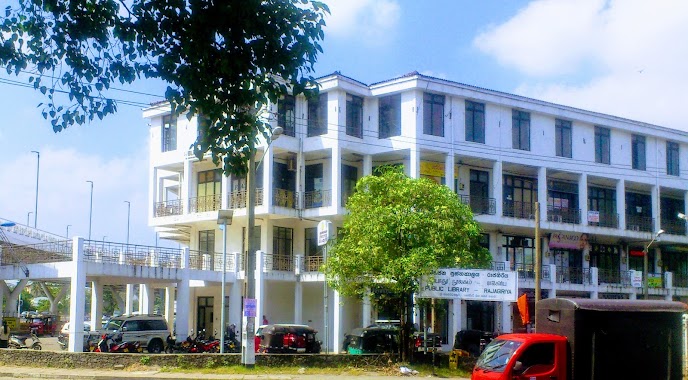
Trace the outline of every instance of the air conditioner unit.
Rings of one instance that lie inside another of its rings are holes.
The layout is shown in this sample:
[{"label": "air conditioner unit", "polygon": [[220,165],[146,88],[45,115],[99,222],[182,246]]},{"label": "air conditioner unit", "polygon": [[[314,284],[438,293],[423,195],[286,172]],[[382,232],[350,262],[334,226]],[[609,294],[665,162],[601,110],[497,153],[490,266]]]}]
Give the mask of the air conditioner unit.
[{"label": "air conditioner unit", "polygon": [[289,157],[287,161],[287,166],[289,171],[296,171],[297,169],[297,162],[296,157],[292,157]]}]

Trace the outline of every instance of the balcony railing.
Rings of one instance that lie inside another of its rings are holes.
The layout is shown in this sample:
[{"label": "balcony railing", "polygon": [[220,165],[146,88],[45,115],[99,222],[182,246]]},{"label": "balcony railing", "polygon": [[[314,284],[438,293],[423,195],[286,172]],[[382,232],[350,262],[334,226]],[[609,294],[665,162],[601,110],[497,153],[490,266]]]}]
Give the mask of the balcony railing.
[{"label": "balcony railing", "polygon": [[598,269],[598,284],[622,284],[622,272],[617,269]]},{"label": "balcony railing", "polygon": [[324,263],[323,256],[319,255],[316,255],[312,256],[306,256],[304,259],[304,271],[307,272],[316,272],[320,271],[320,269],[323,263]]},{"label": "balcony railing", "polygon": [[548,204],[547,209],[547,217],[548,221],[553,222],[572,224],[580,224],[580,209],[566,208],[552,206]]},{"label": "balcony railing", "polygon": [[83,248],[84,260],[91,262],[146,266],[153,267],[158,267],[181,268],[182,264],[181,259],[182,255],[182,251],[178,249],[128,244],[90,240],[83,240]]},{"label": "balcony railing", "polygon": [[173,200],[171,201],[156,202],[154,208],[155,206],[155,217],[159,217],[175,215],[182,215],[182,207],[181,200]]},{"label": "balcony railing", "polygon": [[511,217],[523,219],[535,219],[535,207],[534,203],[529,202],[511,201],[504,201],[503,206],[503,216],[507,217]]},{"label": "balcony railing", "polygon": [[505,262],[501,262],[493,261],[491,264],[490,269],[493,270],[503,271],[506,270],[506,264]]},{"label": "balcony railing", "polygon": [[484,214],[494,215],[496,212],[496,201],[494,198],[482,197],[466,195],[459,195],[461,202],[465,204],[470,206],[472,212],[477,215]]},{"label": "balcony railing", "polygon": [[594,226],[610,228],[619,228],[619,217],[617,213],[607,213],[599,211],[599,217],[598,222],[594,222],[588,221],[588,226]]},{"label": "balcony railing", "polygon": [[191,198],[189,200],[189,212],[192,213],[215,211],[221,209],[221,194],[215,194],[206,196]]},{"label": "balcony railing", "polygon": [[650,217],[640,216],[636,215],[632,215],[626,214],[626,230],[632,231],[653,232],[654,218]]},{"label": "balcony railing", "polygon": [[675,287],[684,288],[688,288],[688,274],[684,274],[675,272],[673,274],[672,285]]},{"label": "balcony railing", "polygon": [[293,272],[295,268],[294,255],[288,255],[272,254],[266,253],[264,257],[264,267],[266,271],[289,271]]},{"label": "balcony railing", "polygon": [[331,205],[331,190],[320,190],[318,191],[309,191],[303,193],[303,207],[306,209],[322,207],[327,207]]},{"label": "balcony railing", "polygon": [[591,272],[589,268],[573,267],[557,267],[557,283],[584,284],[591,284]]},{"label": "balcony railing", "polygon": [[686,221],[677,218],[675,219],[660,219],[661,228],[668,234],[677,235],[686,235]]},{"label": "balcony railing", "polygon": [[298,205],[296,193],[292,191],[283,189],[279,189],[275,188],[273,191],[273,205],[283,207],[295,209]]},{"label": "balcony railing", "polygon": [[64,241],[47,242],[28,245],[13,245],[2,248],[1,265],[19,265],[41,263],[60,262],[71,261],[73,257],[72,249],[72,240],[62,240]]},{"label": "balcony railing", "polygon": [[[247,190],[242,190],[240,191],[236,191],[230,192],[229,197],[228,208],[232,209],[246,208],[247,196]],[[255,203],[257,207],[263,204],[263,188],[256,188],[256,199]]]},{"label": "balcony railing", "polygon": [[[534,265],[532,264],[516,264],[515,269],[518,273],[519,280],[534,280],[535,276]],[[548,266],[543,266],[541,270],[542,280],[551,280],[551,275]]]}]

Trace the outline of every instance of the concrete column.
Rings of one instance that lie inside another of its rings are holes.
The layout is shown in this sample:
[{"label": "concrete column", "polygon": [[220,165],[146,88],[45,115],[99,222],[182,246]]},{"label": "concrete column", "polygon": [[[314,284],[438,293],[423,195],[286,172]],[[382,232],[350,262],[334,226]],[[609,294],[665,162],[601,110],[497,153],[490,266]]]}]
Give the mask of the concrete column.
[{"label": "concrete column", "polygon": [[342,339],[344,332],[341,327],[346,323],[343,313],[343,297],[341,297],[338,291],[334,290],[332,292],[332,312],[330,328],[330,344],[329,351],[337,353],[342,345]]},{"label": "concrete column", "polygon": [[332,147],[331,154],[331,187],[332,201],[331,206],[333,206],[334,214],[341,214],[339,211],[341,207],[341,149],[338,144]]},{"label": "concrete column", "polygon": [[556,298],[557,288],[558,288],[557,283],[556,269],[556,265],[554,264],[550,264],[549,267],[550,274],[551,280],[551,290],[549,291],[548,298]]},{"label": "concrete column", "polygon": [[581,225],[588,225],[587,219],[588,209],[588,193],[587,174],[582,172],[579,176],[578,185],[578,190],[579,206],[581,218]]},{"label": "concrete column", "polygon": [[599,275],[598,268],[596,267],[591,267],[590,269],[591,281],[591,286],[592,290],[590,296],[591,299],[598,299],[599,297],[599,284],[598,286],[599,280]]},{"label": "concrete column", "polygon": [[673,285],[673,273],[671,272],[665,272],[664,275],[665,288],[667,291],[665,295],[665,300],[667,301],[671,301],[672,299]]},{"label": "concrete column", "polygon": [[103,310],[103,285],[100,280],[96,280],[91,283],[92,290],[91,293],[91,330],[94,331],[98,329],[102,320]]},{"label": "concrete column", "polygon": [[[187,310],[189,309],[188,305],[191,305],[190,298],[189,278],[188,273],[182,274],[182,279],[177,282],[177,286],[176,299],[177,305],[185,305],[184,308],[180,308],[177,313],[175,326],[176,330],[176,337],[177,341],[182,341],[187,338],[192,327],[190,317],[191,310]],[[183,271],[187,273],[187,270]]]},{"label": "concrete column", "polygon": [[659,205],[660,197],[660,190],[659,186],[651,186],[651,201],[653,224],[653,229],[652,234],[654,234],[661,229],[661,221]]},{"label": "concrete column", "polygon": [[174,316],[175,308],[175,287],[171,286],[167,286],[165,289],[165,318],[167,322],[169,330],[172,332],[174,328],[174,324],[175,314]]},{"label": "concrete column", "polygon": [[503,184],[502,161],[496,161],[493,163],[492,174],[492,197],[495,198],[496,206],[496,216],[500,217],[503,216]]},{"label": "concrete column", "polygon": [[70,321],[69,334],[70,336],[68,348],[69,352],[83,352],[83,342],[84,332],[83,328],[84,322],[85,305],[83,301],[85,298],[86,278],[83,245],[83,238],[75,237],[73,241],[72,270],[70,300]]},{"label": "concrete column", "polygon": [[362,306],[362,327],[366,327],[372,324],[372,312],[371,297],[371,293],[369,289],[367,289],[363,297]]},{"label": "concrete column", "polygon": [[512,306],[512,302],[508,301],[501,302],[502,308],[501,318],[502,326],[502,333],[508,333],[513,332],[513,324],[512,317],[513,319]]},{"label": "concrete column", "polygon": [[256,266],[254,280],[255,278],[255,286],[256,308],[256,321],[261,321],[255,324],[256,329],[262,322],[262,318],[265,313],[264,303],[265,293],[265,285],[263,271],[264,273],[265,259],[265,252],[258,250],[256,253]]},{"label": "concrete column", "polygon": [[5,286],[7,290],[7,294],[8,298],[5,307],[5,315],[17,315],[17,303],[20,297],[21,293],[28,283],[28,279],[24,278],[19,281],[11,291]]},{"label": "concrete column", "polygon": [[230,184],[230,180],[229,176],[223,173],[221,183],[221,209],[228,209],[229,207],[229,198]]},{"label": "concrete column", "polygon": [[[372,174],[372,166],[373,164],[372,159],[372,155],[367,154],[363,156],[363,161],[362,174],[363,176],[367,176]],[[688,204],[688,199],[687,200],[686,204]]]},{"label": "concrete column", "polygon": [[[2,305],[4,301],[7,287],[5,281],[1,279],[0,283],[6,286],[0,286],[0,305]],[[5,314],[4,312],[0,312],[0,326],[2,326],[2,324],[3,318]]]},{"label": "concrete column", "polygon": [[449,152],[445,158],[445,182],[446,186],[450,188],[452,192],[456,192],[454,184],[455,180],[454,173],[454,156],[453,152]]},{"label": "concrete column", "polygon": [[228,319],[230,324],[234,324],[237,329],[237,334],[241,326],[242,318],[242,311],[243,307],[242,302],[242,292],[243,282],[235,281],[237,282],[232,283],[229,292],[229,308]]},{"label": "concrete column", "polygon": [[262,174],[263,176],[263,206],[265,206],[266,210],[272,210],[274,206],[273,203],[273,183],[272,178],[274,162],[273,161],[274,154],[273,153],[273,149],[266,149],[263,157],[261,165],[263,168]]},{"label": "concrete column", "polygon": [[149,176],[150,184],[148,196],[149,200],[148,204],[154,206],[148,208],[148,216],[149,220],[152,220],[155,214],[155,206],[154,208],[155,203],[163,199],[158,199],[159,195],[159,179],[157,176],[157,167],[151,165],[149,171]]},{"label": "concrete column", "polygon": [[154,306],[155,298],[155,291],[153,285],[149,284],[141,284],[139,287],[139,312],[142,314],[152,314]]},{"label": "concrete column", "polygon": [[462,325],[465,324],[465,319],[463,319],[463,315],[462,310],[463,304],[462,300],[458,299],[454,299],[450,301],[451,313],[449,332],[450,344],[452,343],[451,338],[455,337],[458,332],[462,330]]},{"label": "concrete column", "polygon": [[637,298],[637,290],[638,292],[637,288],[636,291],[630,293],[629,295],[629,299],[632,300],[636,300]]},{"label": "concrete column", "polygon": [[[540,204],[540,218],[541,222],[547,221],[547,196],[548,198],[547,189],[547,167],[538,167],[538,180],[537,199]],[[534,204],[533,207],[534,210]]]},{"label": "concrete column", "polygon": [[619,223],[619,229],[626,230],[626,223],[625,200],[625,183],[624,179],[619,179],[616,184],[616,211],[618,215]]},{"label": "concrete column", "polygon": [[294,304],[294,324],[301,324],[303,317],[303,283],[298,279],[295,283]]},{"label": "concrete column", "polygon": [[409,166],[406,172],[410,177],[415,179],[420,178],[420,153],[417,147],[415,145],[409,149]]},{"label": "concrete column", "polygon": [[134,311],[134,293],[135,291],[134,284],[127,284],[126,286],[125,305],[125,309],[124,313],[127,314],[132,314]]}]

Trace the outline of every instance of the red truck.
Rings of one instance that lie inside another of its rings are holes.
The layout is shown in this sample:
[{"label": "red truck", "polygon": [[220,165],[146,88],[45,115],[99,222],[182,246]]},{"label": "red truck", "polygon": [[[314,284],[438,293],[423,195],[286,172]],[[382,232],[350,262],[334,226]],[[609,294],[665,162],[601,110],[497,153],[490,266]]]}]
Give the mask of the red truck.
[{"label": "red truck", "polygon": [[526,334],[507,334],[499,336],[488,344],[478,359],[472,374],[471,380],[531,380],[652,379],[683,380],[683,315],[688,309],[688,305],[679,302],[662,301],[573,299],[553,298],[540,301],[536,305],[536,333]]}]

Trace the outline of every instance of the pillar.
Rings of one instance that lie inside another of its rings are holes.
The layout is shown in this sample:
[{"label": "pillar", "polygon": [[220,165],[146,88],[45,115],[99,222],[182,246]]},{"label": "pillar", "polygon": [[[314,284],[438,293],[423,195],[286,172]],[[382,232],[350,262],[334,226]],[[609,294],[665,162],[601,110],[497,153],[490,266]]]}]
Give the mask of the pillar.
[{"label": "pillar", "polygon": [[[537,200],[540,204],[540,222],[547,221],[547,167],[538,167],[538,173],[537,180],[538,178],[537,195]],[[534,204],[533,206],[533,212],[534,210]]]},{"label": "pillar", "polygon": [[331,150],[331,166],[332,164],[331,173],[331,198],[331,206],[333,206],[334,214],[340,214],[341,202],[341,149],[337,143]]},{"label": "pillar", "polygon": [[661,229],[661,222],[659,205],[660,195],[660,190],[659,186],[651,186],[651,202],[653,223],[653,227],[652,234],[654,234]]},{"label": "pillar", "polygon": [[192,177],[192,161],[188,158],[184,161],[183,176],[180,184],[181,196],[181,200],[183,208],[183,213],[187,215],[190,211],[189,203],[192,195],[193,184]]},{"label": "pillar", "polygon": [[451,338],[455,337],[458,332],[462,330],[462,326],[465,322],[462,312],[463,301],[459,299],[454,299],[450,301],[451,303],[451,314],[449,334],[450,342],[451,344]]},{"label": "pillar", "polygon": [[618,228],[622,229],[626,229],[625,199],[625,183],[624,179],[619,179],[616,184],[616,211],[618,215],[619,224]]},{"label": "pillar", "polygon": [[[364,155],[363,156],[363,161],[362,174],[363,176],[367,176],[372,174],[372,168],[373,164],[372,159],[372,155],[368,154]],[[686,203],[688,204],[688,199]],[[688,194],[687,197],[688,198]]]},{"label": "pillar", "polygon": [[598,281],[599,275],[598,268],[596,267],[591,267],[590,269],[591,283],[591,289],[590,298],[593,299],[598,299],[599,297],[599,279]]},{"label": "pillar", "polygon": [[338,291],[334,290],[332,292],[332,314],[330,328],[330,346],[329,351],[337,353],[342,345],[342,339],[344,332],[342,328],[345,321],[345,317],[343,314],[343,299]]},{"label": "pillar", "polygon": [[73,239],[72,270],[70,300],[70,321],[69,334],[70,336],[68,348],[69,352],[83,352],[83,347],[84,329],[83,331],[85,307],[84,301],[85,297],[86,279],[83,245],[83,238],[75,237]]},{"label": "pillar", "polygon": [[274,164],[273,161],[273,149],[269,149],[268,144],[265,149],[261,164],[263,168],[262,172],[263,178],[263,184],[262,188],[263,194],[263,206],[267,206],[266,209],[271,211],[274,206],[273,203],[273,183],[272,179],[273,169]]},{"label": "pillar", "polygon": [[455,181],[454,174],[454,156],[453,152],[449,152],[445,158],[445,185],[450,188],[452,192],[457,192],[454,185]]},{"label": "pillar", "polygon": [[91,296],[91,330],[94,331],[100,328],[100,322],[102,321],[103,307],[103,283],[99,280],[94,280],[91,284],[92,289]]},{"label": "pillar", "polygon": [[420,153],[416,145],[410,148],[409,159],[409,167],[407,170],[409,177],[415,179],[420,178]]},{"label": "pillar", "polygon": [[126,286],[125,303],[125,309],[124,313],[127,314],[133,314],[134,310],[134,294],[135,290],[134,288],[135,284],[127,284]]},{"label": "pillar", "polygon": [[155,291],[152,285],[148,284],[141,284],[139,287],[139,312],[142,314],[152,314],[155,300]]},{"label": "pillar", "polygon": [[[181,269],[181,278],[177,283],[176,301],[177,305],[191,305],[190,301],[189,270],[189,248],[182,248]],[[176,316],[174,328],[176,332],[176,337],[177,341],[183,341],[188,337],[191,329],[190,312],[187,307],[180,307]]]},{"label": "pillar", "polygon": [[583,173],[579,175],[578,188],[578,194],[581,223],[583,225],[588,225],[588,218],[587,220],[588,212],[588,195],[587,174]]},{"label": "pillar", "polygon": [[366,289],[365,293],[363,297],[362,306],[362,327],[366,327],[372,324],[372,312],[371,297],[371,293],[369,289]]},{"label": "pillar", "polygon": [[549,267],[550,275],[551,289],[548,293],[548,298],[556,298],[557,288],[558,288],[557,284],[556,265],[557,264],[550,264]]},{"label": "pillar", "polygon": [[259,326],[262,322],[262,318],[265,313],[264,304],[265,286],[263,273],[264,267],[264,262],[265,252],[258,250],[256,253],[256,263],[254,279],[255,279],[255,286],[256,308],[256,320],[260,322],[255,323],[255,327]]},{"label": "pillar", "polygon": [[303,285],[299,278],[295,283],[294,304],[294,324],[301,324],[303,316],[302,317],[303,311]]},{"label": "pillar", "polygon": [[493,163],[492,174],[492,197],[495,198],[496,208],[496,215],[500,217],[503,216],[503,186],[502,161],[496,161]]},{"label": "pillar", "polygon": [[[231,285],[229,293],[229,317],[228,317],[230,324],[234,324],[237,328],[237,332],[238,334],[241,327],[243,306],[242,303],[243,286],[244,282],[237,279]],[[237,252],[232,252],[233,260],[233,266],[230,270],[237,274],[240,272],[240,259],[241,255]]]},{"label": "pillar", "polygon": [[672,301],[673,283],[673,273],[671,272],[665,272],[664,275],[664,280],[665,286],[664,286],[666,290],[665,299],[667,301]]},{"label": "pillar", "polygon": [[501,333],[509,333],[513,332],[512,309],[512,302],[508,301],[502,301],[501,304],[502,312],[501,319],[502,327]]},{"label": "pillar", "polygon": [[17,314],[17,303],[21,294],[21,293],[28,283],[28,279],[24,278],[19,281],[11,291],[9,289],[5,283],[5,288],[7,291],[7,299],[5,307],[5,314],[9,315],[13,315]]},{"label": "pillar", "polygon": [[221,183],[221,209],[226,210],[224,209],[229,209],[229,201],[230,183],[230,179],[228,175],[224,174],[224,171],[223,173]]},{"label": "pillar", "polygon": [[171,286],[167,286],[165,289],[165,318],[167,322],[169,328],[172,333],[173,330],[175,316],[174,313],[175,307],[174,309],[175,297],[175,287]]}]

